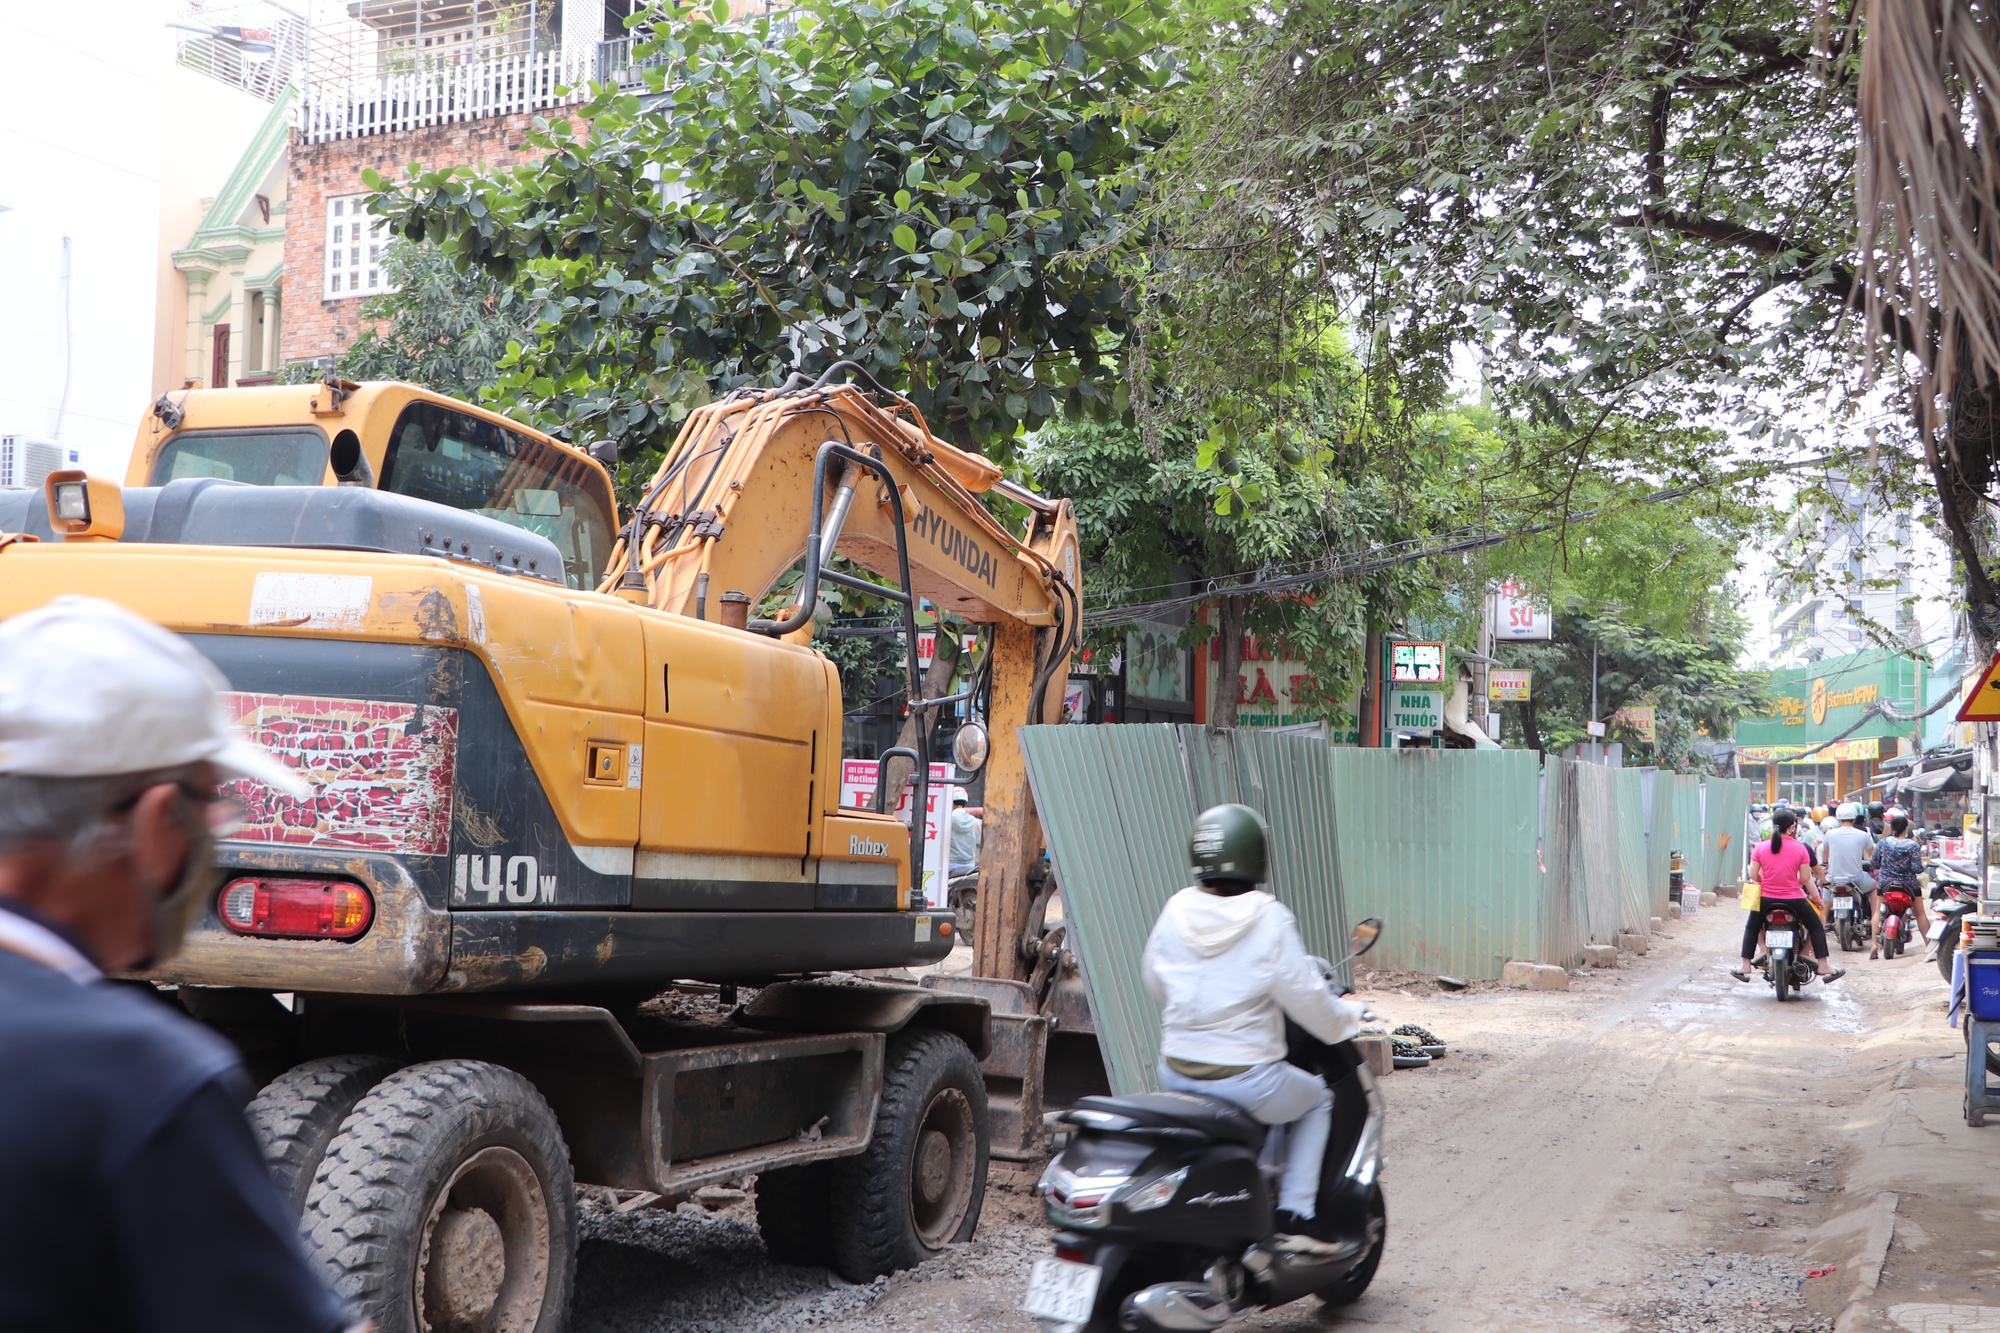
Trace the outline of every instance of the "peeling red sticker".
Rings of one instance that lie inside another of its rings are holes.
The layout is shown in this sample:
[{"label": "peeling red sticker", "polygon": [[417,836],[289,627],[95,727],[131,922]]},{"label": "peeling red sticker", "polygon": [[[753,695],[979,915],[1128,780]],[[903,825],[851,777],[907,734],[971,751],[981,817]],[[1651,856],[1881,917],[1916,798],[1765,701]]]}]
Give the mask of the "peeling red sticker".
[{"label": "peeling red sticker", "polygon": [[306,800],[294,800],[253,781],[237,780],[223,789],[246,807],[245,824],[231,840],[299,847],[438,855],[449,853],[458,710],[442,707],[360,700],[230,692],[222,696],[232,726],[304,777],[315,790]]}]

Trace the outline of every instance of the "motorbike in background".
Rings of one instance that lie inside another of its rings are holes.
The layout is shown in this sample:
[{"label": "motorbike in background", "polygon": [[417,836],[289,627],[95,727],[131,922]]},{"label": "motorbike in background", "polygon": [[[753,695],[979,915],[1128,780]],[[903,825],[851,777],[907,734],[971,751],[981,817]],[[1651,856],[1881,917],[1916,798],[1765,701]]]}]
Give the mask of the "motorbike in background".
[{"label": "motorbike in background", "polygon": [[1917,927],[1914,906],[1914,899],[1910,891],[1897,888],[1884,888],[1880,890],[1883,906],[1883,916],[1880,941],[1882,955],[1885,960],[1901,956]]},{"label": "motorbike in background", "polygon": [[1816,965],[1801,951],[1803,931],[1793,914],[1781,907],[1767,906],[1764,936],[1766,954],[1762,969],[1768,983],[1774,987],[1777,999],[1781,1002],[1800,989],[1810,984],[1817,971]]},{"label": "motorbike in background", "polygon": [[1935,858],[1927,863],[1923,878],[1928,887],[1933,923],[1930,934],[1937,944],[1936,960],[1941,975],[1946,982],[1951,981],[1954,958],[1962,942],[1964,917],[1978,913],[1979,886],[1976,863]]},{"label": "motorbike in background", "polygon": [[[1022,1308],[1048,1333],[1205,1333],[1254,1308],[1283,1305],[1313,1293],[1330,1306],[1356,1302],[1371,1283],[1385,1247],[1386,1213],[1380,1180],[1384,1104],[1365,1059],[1352,1041],[1328,1045],[1287,1021],[1288,1062],[1321,1075],[1333,1094],[1333,1118],[1315,1211],[1336,1240],[1301,1248],[1277,1232],[1273,1198],[1283,1162],[1267,1163],[1267,1127],[1228,1100],[1179,1092],[1084,1097],[1059,1118],[1074,1131],[1037,1186],[1050,1221],[1058,1227],[1053,1255],[1036,1260]],[[1371,918],[1356,927],[1348,960],[1365,952],[1379,938],[1381,922]],[[1330,982],[1334,966],[1321,964]]]},{"label": "motorbike in background", "polygon": [[1828,888],[1830,917],[1829,930],[1835,935],[1842,950],[1848,952],[1856,950],[1865,942],[1867,925],[1860,912],[1860,886],[1852,880],[1835,880]]}]

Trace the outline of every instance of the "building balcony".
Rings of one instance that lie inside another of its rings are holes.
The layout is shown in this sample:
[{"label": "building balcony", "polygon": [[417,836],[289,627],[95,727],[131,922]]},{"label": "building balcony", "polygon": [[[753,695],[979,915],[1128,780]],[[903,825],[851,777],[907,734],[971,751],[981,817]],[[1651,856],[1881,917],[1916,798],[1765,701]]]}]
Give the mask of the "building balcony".
[{"label": "building balcony", "polygon": [[588,97],[588,83],[598,71],[588,62],[567,61],[561,50],[546,50],[531,54],[508,55],[435,69],[361,79],[341,85],[315,84],[300,108],[299,133],[303,143],[320,143],[364,136],[400,133],[471,120],[544,110],[579,103]]}]

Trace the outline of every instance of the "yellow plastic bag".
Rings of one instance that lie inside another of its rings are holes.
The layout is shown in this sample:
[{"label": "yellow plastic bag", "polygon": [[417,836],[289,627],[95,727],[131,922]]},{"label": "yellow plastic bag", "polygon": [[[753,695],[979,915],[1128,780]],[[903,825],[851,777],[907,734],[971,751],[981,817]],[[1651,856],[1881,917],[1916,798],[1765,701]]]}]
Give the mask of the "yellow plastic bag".
[{"label": "yellow plastic bag", "polygon": [[1745,880],[1742,884],[1739,897],[1740,905],[1747,911],[1758,911],[1761,906],[1761,885],[1755,880]]}]

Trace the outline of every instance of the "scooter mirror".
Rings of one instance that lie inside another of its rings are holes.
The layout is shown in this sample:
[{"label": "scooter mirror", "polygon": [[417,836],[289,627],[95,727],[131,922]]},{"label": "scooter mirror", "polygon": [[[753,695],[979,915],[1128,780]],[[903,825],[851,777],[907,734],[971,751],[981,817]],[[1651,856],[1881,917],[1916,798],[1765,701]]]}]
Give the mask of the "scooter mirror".
[{"label": "scooter mirror", "polygon": [[1361,956],[1373,948],[1379,939],[1382,931],[1382,921],[1378,918],[1367,918],[1355,926],[1350,939],[1350,958]]}]

